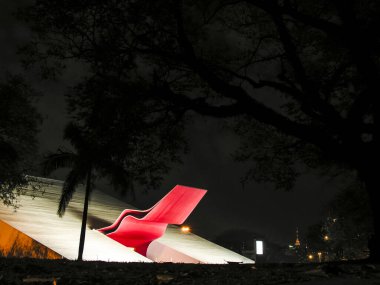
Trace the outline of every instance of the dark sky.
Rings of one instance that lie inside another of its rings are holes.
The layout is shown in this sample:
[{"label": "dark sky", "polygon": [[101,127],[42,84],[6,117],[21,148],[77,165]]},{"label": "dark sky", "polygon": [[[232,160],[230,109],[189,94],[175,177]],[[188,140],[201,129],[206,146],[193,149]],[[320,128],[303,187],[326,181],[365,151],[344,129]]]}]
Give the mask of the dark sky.
[{"label": "dark sky", "polygon": [[[151,192],[147,195],[139,195],[137,201],[133,202],[138,207],[149,207],[176,184],[180,184],[208,189],[209,191],[190,217],[188,222],[193,228],[195,232],[209,238],[213,238],[224,231],[232,229],[246,229],[263,234],[273,241],[284,244],[294,241],[296,227],[299,227],[301,235],[305,232],[307,226],[318,221],[323,213],[326,204],[336,192],[337,181],[329,180],[314,174],[306,175],[300,177],[292,192],[275,191],[271,185],[260,185],[253,182],[242,189],[239,181],[246,168],[241,164],[233,161],[232,154],[239,144],[239,139],[231,132],[221,127],[220,122],[216,120],[198,117],[188,130],[187,134],[191,150],[184,158],[183,164],[175,166],[165,180],[161,188]],[[67,119],[63,94],[68,86],[72,85],[80,76],[80,71],[74,68],[69,70],[63,78],[56,82],[43,82],[30,72],[25,73],[27,77],[36,89],[44,93],[38,103],[38,108],[44,117],[44,121],[39,136],[41,153],[55,150],[62,142],[62,131]],[[5,70],[23,73],[16,53],[18,45],[26,41],[29,36],[29,31],[25,25],[16,21],[11,12],[27,0],[17,1],[0,1],[0,53],[1,73]],[[55,178],[63,178],[57,174]]]}]

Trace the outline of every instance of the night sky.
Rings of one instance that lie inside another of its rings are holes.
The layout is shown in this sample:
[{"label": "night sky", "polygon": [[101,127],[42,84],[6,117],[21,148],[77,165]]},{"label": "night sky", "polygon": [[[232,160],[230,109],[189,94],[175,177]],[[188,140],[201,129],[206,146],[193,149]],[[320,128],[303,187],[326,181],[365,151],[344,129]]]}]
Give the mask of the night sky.
[{"label": "night sky", "polygon": [[[239,139],[230,131],[221,126],[221,121],[205,118],[198,115],[187,131],[187,136],[191,150],[183,159],[183,164],[175,165],[165,180],[161,188],[150,192],[146,195],[142,194],[137,196],[137,200],[131,203],[142,208],[149,207],[176,184],[180,184],[207,189],[208,193],[190,217],[188,223],[193,226],[194,232],[211,239],[225,231],[232,229],[246,229],[263,235],[272,241],[284,244],[294,241],[296,227],[299,227],[301,236],[306,230],[308,226],[318,221],[324,212],[325,206],[337,191],[336,186],[341,182],[321,177],[314,173],[300,177],[294,189],[290,192],[277,191],[270,185],[251,183],[242,188],[240,180],[246,170],[245,165],[234,161],[232,155],[239,144]],[[64,94],[67,87],[74,85],[81,75],[80,69],[74,67],[69,69],[62,79],[55,82],[42,81],[33,75],[33,71],[26,72],[26,77],[33,87],[43,94],[38,103],[38,108],[44,119],[39,136],[41,154],[54,150],[62,144],[62,132],[65,125],[68,120],[65,108]],[[27,1],[0,1],[0,52],[1,72],[8,71],[15,73],[25,74],[20,66],[17,54],[17,46],[27,41],[30,34],[26,25],[17,21],[12,15],[13,10]],[[63,179],[62,173],[58,173],[52,178]]]}]

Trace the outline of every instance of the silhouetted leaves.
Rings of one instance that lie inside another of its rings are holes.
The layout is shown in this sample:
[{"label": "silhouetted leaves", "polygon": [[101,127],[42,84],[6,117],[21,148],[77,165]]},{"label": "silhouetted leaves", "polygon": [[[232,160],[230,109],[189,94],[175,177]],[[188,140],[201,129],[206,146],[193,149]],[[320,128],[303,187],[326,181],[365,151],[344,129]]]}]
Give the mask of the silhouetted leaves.
[{"label": "silhouetted leaves", "polygon": [[18,188],[27,184],[26,174],[33,170],[33,163],[36,156],[37,148],[37,144],[36,137],[41,120],[40,116],[33,105],[37,94],[25,83],[23,79],[17,76],[7,76],[6,80],[0,83],[0,201],[8,205],[14,204],[17,194],[21,190]]},{"label": "silhouetted leaves", "polygon": [[[158,151],[143,153],[148,149],[155,149],[159,140],[167,138],[163,153],[173,158],[180,148],[181,128],[160,128],[180,120],[186,111],[192,110],[201,114],[221,118],[237,117],[241,120],[240,124],[250,126],[250,131],[240,131],[244,142],[238,159],[252,162],[252,167],[246,178],[272,182],[279,188],[290,189],[300,171],[305,165],[325,170],[330,174],[353,169],[365,184],[374,214],[378,207],[373,201],[379,201],[377,171],[368,166],[377,164],[374,154],[378,144],[375,133],[377,112],[374,99],[379,92],[379,36],[377,29],[379,23],[380,5],[372,1],[293,1],[257,0],[228,2],[221,0],[209,1],[65,1],[38,0],[23,16],[30,21],[36,33],[33,41],[25,49],[31,63],[39,61],[43,70],[60,70],[62,65],[72,59],[84,65],[88,75],[76,89],[82,95],[78,100],[71,95],[71,107],[79,120],[85,120],[85,126],[101,125],[100,117],[108,121],[110,128],[132,130],[126,122],[135,124],[136,129],[148,129],[151,122],[166,122],[153,128],[152,140],[139,140],[146,135],[133,133],[125,149],[141,146],[139,158],[151,156]],[[127,117],[117,109],[122,105],[132,117]],[[380,221],[375,220],[376,235],[380,236]],[[149,164],[150,169],[159,170],[159,165]],[[130,165],[142,165],[130,159]],[[112,116],[113,108],[120,118]]]},{"label": "silhouetted leaves", "polygon": [[[346,260],[363,259],[368,257],[368,241],[373,232],[372,215],[367,193],[360,183],[355,183],[343,190],[327,205],[325,218],[319,223],[309,227],[307,237],[308,246],[311,250],[318,251],[328,252],[328,260]],[[324,240],[325,235],[329,237],[328,240]]]}]

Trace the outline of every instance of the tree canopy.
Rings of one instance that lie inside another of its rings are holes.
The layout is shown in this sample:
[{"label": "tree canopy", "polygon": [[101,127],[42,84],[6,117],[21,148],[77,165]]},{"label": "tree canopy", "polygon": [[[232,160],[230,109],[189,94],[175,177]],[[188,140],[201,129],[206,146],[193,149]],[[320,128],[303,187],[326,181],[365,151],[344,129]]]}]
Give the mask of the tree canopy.
[{"label": "tree canopy", "polygon": [[153,188],[157,187],[162,178],[175,163],[180,161],[181,153],[186,150],[187,145],[183,133],[183,123],[180,118],[182,114],[171,111],[168,102],[154,100],[150,99],[149,89],[144,86],[144,81],[123,83],[118,79],[104,75],[100,78],[98,76],[85,80],[74,88],[68,95],[69,111],[73,118],[90,137],[88,139],[101,146],[106,146],[106,151],[124,161],[124,165],[134,182]]},{"label": "tree canopy", "polygon": [[21,186],[27,185],[27,178],[25,175],[31,172],[35,166],[34,161],[37,151],[37,139],[36,137],[41,119],[34,105],[34,101],[37,95],[26,83],[21,77],[9,75],[4,81],[0,83],[0,202],[9,205],[13,205]]},{"label": "tree canopy", "polygon": [[349,259],[349,260],[366,258],[368,254],[368,243],[369,235],[373,232],[372,215],[368,199],[368,195],[360,184],[355,183],[343,190],[327,205],[324,219],[319,223],[308,228],[307,241],[309,249],[318,252],[327,252],[329,260],[336,260]]},{"label": "tree canopy", "polygon": [[26,14],[39,35],[33,43],[25,48],[33,60],[43,60],[44,69],[50,70],[65,59],[80,59],[95,74],[112,76],[123,83],[137,77],[149,78],[155,97],[169,99],[186,109],[192,109],[200,113],[218,117],[244,116],[250,120],[261,122],[287,136],[303,142],[297,144],[297,149],[314,146],[316,151],[332,160],[357,168],[362,157],[373,148],[374,112],[371,96],[377,87],[375,58],[376,50],[370,47],[377,41],[368,34],[376,23],[374,16],[379,7],[371,1],[354,1],[344,5],[338,1],[211,1],[206,4],[201,1],[83,1],[49,1],[39,0]]},{"label": "tree canopy", "polygon": [[[37,0],[34,6],[24,12],[23,17],[31,22],[37,37],[23,51],[29,55],[27,64],[38,61],[44,74],[56,74],[67,60],[78,60],[88,68],[89,77],[114,78],[112,86],[120,87],[143,79],[151,99],[157,102],[171,102],[162,109],[177,115],[189,110],[219,118],[238,117],[237,130],[243,137],[243,148],[238,158],[254,162],[248,178],[273,181],[280,188],[291,188],[299,165],[336,170],[351,171],[365,184],[374,214],[379,196],[376,168],[368,166],[377,164],[374,154],[377,144],[375,130],[377,109],[374,98],[378,92],[379,35],[377,29],[380,11],[380,3],[368,0],[347,1],[339,0],[299,1],[295,0],[199,1],[139,1]],[[375,218],[375,236],[380,236],[380,221]],[[380,259],[380,247],[370,253]]]},{"label": "tree canopy", "polygon": [[[90,133],[85,129],[81,129],[73,123],[69,123],[66,127],[64,133],[64,139],[69,141],[76,152],[60,149],[53,153],[46,155],[43,162],[44,175],[48,175],[55,170],[62,168],[71,168],[64,182],[57,212],[59,216],[63,216],[69,203],[80,184],[85,184],[86,189],[85,193],[82,223],[78,254],[78,260],[82,260],[85,239],[89,198],[94,186],[96,179],[104,177],[111,181],[114,186],[120,188],[123,192],[133,191],[133,184],[136,179],[141,178],[135,172],[131,173],[131,168],[125,165],[124,157],[117,153],[114,148],[113,138],[109,139],[104,139],[101,137],[93,137],[94,133]],[[134,166],[133,170],[137,170]]]}]

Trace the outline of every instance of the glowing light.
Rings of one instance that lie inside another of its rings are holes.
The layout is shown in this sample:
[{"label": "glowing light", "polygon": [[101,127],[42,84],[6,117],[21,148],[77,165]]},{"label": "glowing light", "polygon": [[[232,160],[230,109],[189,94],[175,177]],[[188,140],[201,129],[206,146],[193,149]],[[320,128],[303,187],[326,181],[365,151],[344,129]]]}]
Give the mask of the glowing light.
[{"label": "glowing light", "polygon": [[330,240],[329,239],[329,236],[327,235],[326,235],[322,238],[326,241]]},{"label": "glowing light", "polygon": [[263,241],[257,240],[256,241],[256,254],[258,255],[262,255],[263,253]]},{"label": "glowing light", "polygon": [[308,254],[308,259],[311,260],[313,260],[314,257],[311,253],[309,256]]},{"label": "glowing light", "polygon": [[190,227],[188,226],[182,226],[181,229],[182,232],[185,233],[189,233],[190,231]]},{"label": "glowing light", "polygon": [[320,263],[322,259],[322,252],[318,252],[318,254],[317,252],[319,261]]}]

